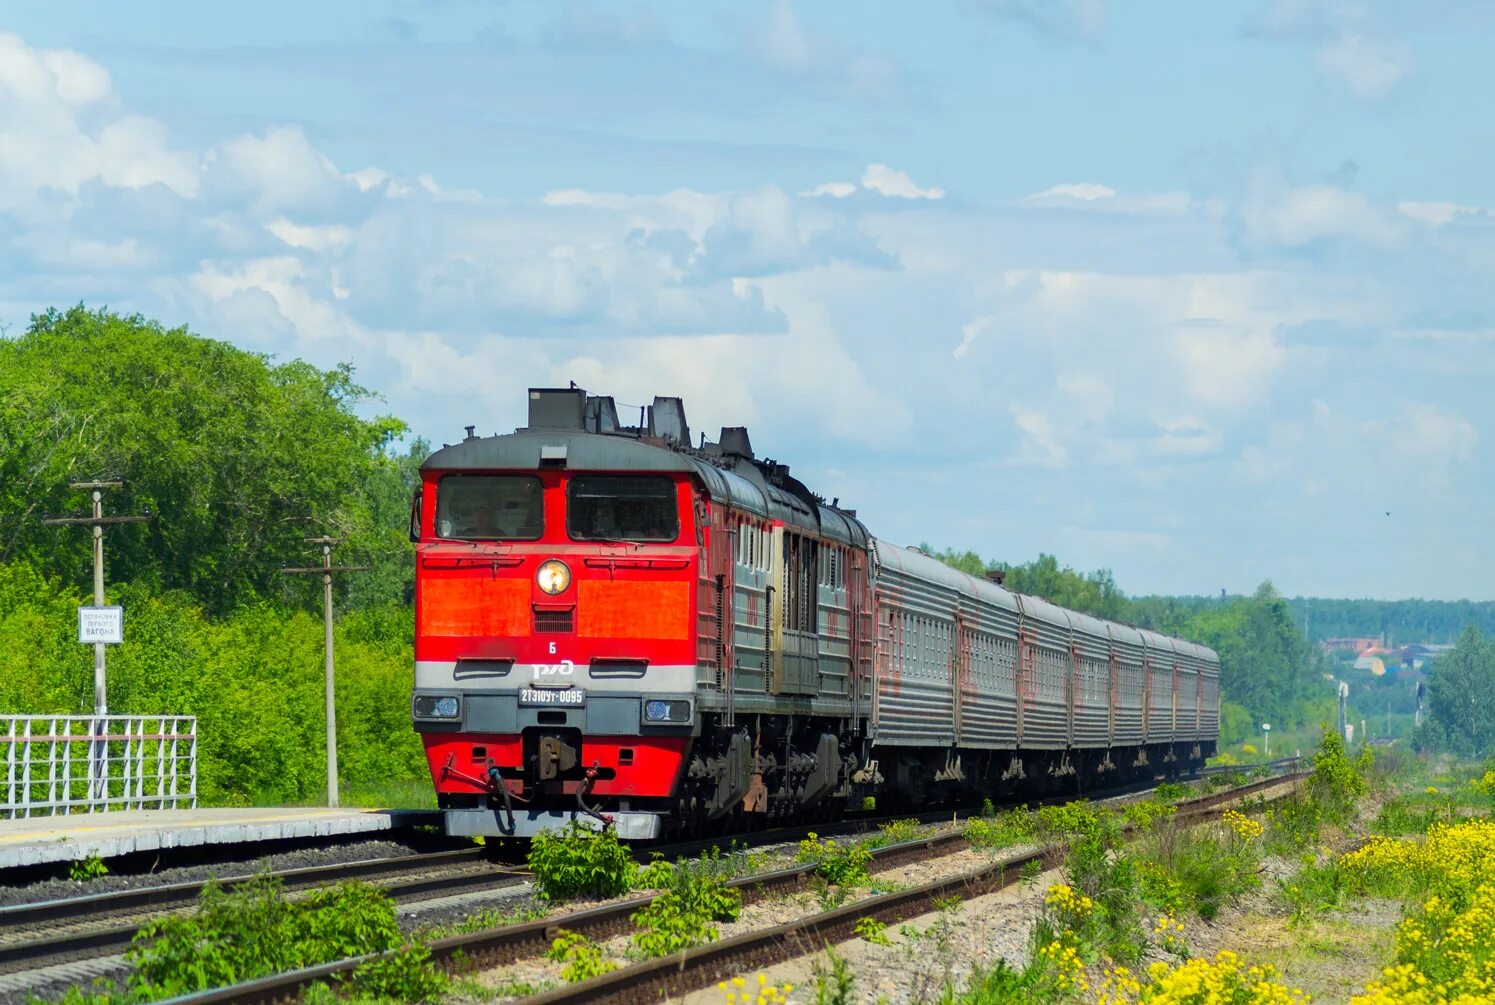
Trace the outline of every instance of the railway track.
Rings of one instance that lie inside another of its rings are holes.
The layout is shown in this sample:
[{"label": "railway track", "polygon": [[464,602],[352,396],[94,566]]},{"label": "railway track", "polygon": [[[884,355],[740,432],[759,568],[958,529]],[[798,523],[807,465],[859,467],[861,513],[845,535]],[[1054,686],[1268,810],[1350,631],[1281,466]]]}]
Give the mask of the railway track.
[{"label": "railway track", "polygon": [[[767,928],[623,968],[584,983],[562,987],[527,1000],[534,1003],[637,1001],[698,989],[745,970],[805,954],[827,943],[848,938],[857,919],[869,915],[884,920],[926,912],[933,901],[956,891],[967,897],[993,891],[1017,881],[1027,863],[1055,861],[1061,850],[1050,845],[907,890],[879,895],[782,925]],[[561,928],[601,940],[632,931],[631,916],[654,898],[639,897],[563,915],[436,940],[428,945],[433,960],[450,968],[492,967],[544,954]],[[342,979],[378,954],[337,961],[175,999],[172,1005],[267,1005],[292,999],[312,983]],[[968,848],[963,832],[953,831],[872,850],[872,871],[878,872]],[[727,884],[741,891],[744,905],[807,888],[818,866],[812,862],[734,879]],[[1179,803],[1178,820],[1199,823],[1219,815],[1219,805],[1304,776],[1293,772]]]},{"label": "railway track", "polygon": [[[128,947],[141,925],[194,904],[208,882],[185,882],[0,908],[0,995],[16,993],[27,985],[23,975],[61,964],[117,955]],[[228,877],[216,881],[229,891],[264,875],[277,879],[290,891],[304,891],[354,878],[374,882],[400,904],[479,890],[496,890],[526,882],[528,873],[507,872],[487,860],[484,848],[467,849]]]}]

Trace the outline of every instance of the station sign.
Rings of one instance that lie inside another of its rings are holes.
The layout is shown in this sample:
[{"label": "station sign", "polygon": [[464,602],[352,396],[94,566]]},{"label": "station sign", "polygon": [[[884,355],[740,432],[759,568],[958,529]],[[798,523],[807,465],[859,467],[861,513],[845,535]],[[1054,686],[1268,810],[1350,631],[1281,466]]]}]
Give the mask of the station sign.
[{"label": "station sign", "polygon": [[123,609],[119,606],[79,606],[78,611],[79,621],[78,626],[79,642],[86,644],[122,644],[123,626]]}]

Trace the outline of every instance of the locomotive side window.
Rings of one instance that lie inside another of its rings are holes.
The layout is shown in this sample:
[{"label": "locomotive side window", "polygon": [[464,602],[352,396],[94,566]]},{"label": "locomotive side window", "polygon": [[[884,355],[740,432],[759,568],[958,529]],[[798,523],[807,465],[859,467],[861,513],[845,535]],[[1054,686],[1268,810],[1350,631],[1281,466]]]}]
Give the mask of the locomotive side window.
[{"label": "locomotive side window", "polygon": [[464,540],[536,540],[543,532],[542,485],[534,476],[453,474],[441,478],[437,491],[436,534],[440,538]]},{"label": "locomotive side window", "polygon": [[570,479],[568,487],[567,529],[574,540],[674,541],[680,533],[674,481],[666,477],[655,477],[577,475]]}]

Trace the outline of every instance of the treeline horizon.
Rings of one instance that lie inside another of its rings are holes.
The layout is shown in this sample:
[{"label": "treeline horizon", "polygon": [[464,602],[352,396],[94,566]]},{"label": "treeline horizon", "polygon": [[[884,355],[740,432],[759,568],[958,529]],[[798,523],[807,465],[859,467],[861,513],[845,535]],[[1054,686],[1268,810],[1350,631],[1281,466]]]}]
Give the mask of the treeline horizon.
[{"label": "treeline horizon", "polygon": [[[1487,635],[1495,635],[1495,600],[1376,599],[1291,596],[1281,595],[1291,617],[1312,643],[1334,638],[1369,638],[1385,636],[1391,647],[1415,643],[1454,644],[1470,625]],[[1045,589],[1071,597],[1087,605],[1086,612],[1151,627],[1124,615],[1132,604],[1146,620],[1190,614],[1246,599],[1249,594],[1127,594],[1115,583],[1113,571],[1104,568],[1085,573],[1059,564],[1057,557],[1043,553],[1027,564],[984,558],[974,551],[949,548],[940,551],[923,542],[919,548],[951,565],[976,576],[997,569],[1009,574],[1005,584],[1017,591],[1052,599]]]}]

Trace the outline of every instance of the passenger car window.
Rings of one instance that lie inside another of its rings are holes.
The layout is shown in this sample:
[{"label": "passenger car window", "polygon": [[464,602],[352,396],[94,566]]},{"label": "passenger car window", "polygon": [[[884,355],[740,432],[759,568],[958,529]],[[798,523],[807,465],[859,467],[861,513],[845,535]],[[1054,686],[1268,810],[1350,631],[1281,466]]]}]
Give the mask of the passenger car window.
[{"label": "passenger car window", "polygon": [[437,488],[436,534],[439,538],[463,540],[536,540],[543,534],[543,490],[538,477],[518,475],[482,475],[454,474],[442,477]]},{"label": "passenger car window", "polygon": [[672,541],[680,534],[674,481],[668,478],[653,476],[609,476],[577,475],[568,480],[567,532],[575,540]]}]

